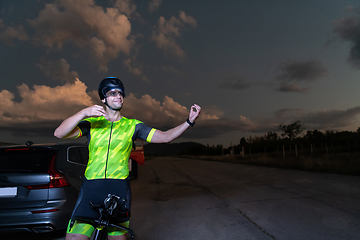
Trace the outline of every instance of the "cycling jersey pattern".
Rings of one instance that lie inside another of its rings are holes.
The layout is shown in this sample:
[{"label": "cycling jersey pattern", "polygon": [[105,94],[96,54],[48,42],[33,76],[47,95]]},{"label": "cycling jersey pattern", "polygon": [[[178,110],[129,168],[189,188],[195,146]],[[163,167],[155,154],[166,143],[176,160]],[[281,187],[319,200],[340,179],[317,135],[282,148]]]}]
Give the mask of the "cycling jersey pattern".
[{"label": "cycling jersey pattern", "polygon": [[86,179],[123,179],[127,178],[129,174],[128,161],[132,148],[133,142],[138,138],[150,142],[155,131],[155,129],[147,126],[139,120],[122,117],[119,121],[113,122],[108,121],[104,116],[88,118],[80,122],[78,125],[80,132],[78,137],[86,135],[88,137],[89,147],[89,159],[85,174]]}]

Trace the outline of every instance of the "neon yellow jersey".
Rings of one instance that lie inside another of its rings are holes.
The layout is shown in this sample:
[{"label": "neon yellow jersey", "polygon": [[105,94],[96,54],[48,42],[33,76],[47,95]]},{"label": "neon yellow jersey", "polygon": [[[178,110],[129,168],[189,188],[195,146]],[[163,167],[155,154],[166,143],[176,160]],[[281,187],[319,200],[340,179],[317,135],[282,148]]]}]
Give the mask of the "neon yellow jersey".
[{"label": "neon yellow jersey", "polygon": [[78,137],[86,135],[88,138],[89,158],[85,174],[86,179],[126,179],[129,174],[128,161],[132,148],[133,142],[138,138],[150,142],[156,129],[147,126],[139,120],[122,117],[119,121],[113,122],[108,121],[105,117],[101,116],[102,117],[92,117],[84,120],[79,123],[78,126],[80,133]]}]

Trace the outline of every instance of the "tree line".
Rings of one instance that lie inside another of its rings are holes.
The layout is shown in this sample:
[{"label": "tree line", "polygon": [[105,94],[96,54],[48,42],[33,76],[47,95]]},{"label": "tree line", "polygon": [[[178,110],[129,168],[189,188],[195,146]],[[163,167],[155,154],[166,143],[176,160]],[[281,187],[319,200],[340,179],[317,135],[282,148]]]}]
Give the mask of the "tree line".
[{"label": "tree line", "polygon": [[211,146],[197,145],[183,153],[185,154],[208,155],[216,155],[233,154],[237,155],[241,154],[272,153],[284,154],[285,151],[289,155],[293,155],[298,153],[307,154],[318,154],[355,151],[360,151],[360,127],[356,132],[346,131],[331,131],[329,130],[324,132],[317,130],[305,130],[305,129],[300,121],[295,121],[287,125],[281,123],[278,127],[280,133],[270,131],[262,136],[251,136],[247,138],[243,137],[240,139],[239,143],[224,149],[222,145]]}]

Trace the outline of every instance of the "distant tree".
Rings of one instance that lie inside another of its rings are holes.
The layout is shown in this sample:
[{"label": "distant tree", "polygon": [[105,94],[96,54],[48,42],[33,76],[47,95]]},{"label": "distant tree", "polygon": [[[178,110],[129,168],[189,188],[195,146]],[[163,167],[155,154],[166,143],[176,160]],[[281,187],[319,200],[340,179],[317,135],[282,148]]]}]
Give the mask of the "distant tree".
[{"label": "distant tree", "polygon": [[313,133],[315,140],[318,141],[322,142],[326,139],[325,134],[320,131],[316,130],[314,130]]},{"label": "distant tree", "polygon": [[327,130],[325,134],[325,135],[327,142],[329,142],[332,146],[337,139],[336,138],[336,133],[334,131],[328,130]]},{"label": "distant tree", "polygon": [[262,138],[263,137],[256,136],[252,137],[254,136],[249,136],[249,137],[246,141],[248,142],[246,143],[252,144],[256,143],[261,142]]},{"label": "distant tree", "polygon": [[320,131],[316,130],[312,130],[314,131],[307,131],[306,135],[305,136],[306,139],[312,141],[321,142],[325,142],[326,140],[326,135]]},{"label": "distant tree", "polygon": [[246,139],[243,137],[240,139],[240,144],[241,146],[245,146],[247,143]]},{"label": "distant tree", "polygon": [[305,133],[307,134],[303,137],[306,139],[312,141],[314,140],[313,131],[309,130]]},{"label": "distant tree", "polygon": [[289,138],[290,141],[294,139],[299,135],[300,135],[304,128],[301,126],[300,121],[296,121],[288,125],[286,125],[280,124],[279,127],[281,131],[283,131],[283,132],[281,135],[281,136]]},{"label": "distant tree", "polygon": [[265,139],[268,141],[274,141],[278,140],[278,134],[274,132],[269,131],[265,136]]}]

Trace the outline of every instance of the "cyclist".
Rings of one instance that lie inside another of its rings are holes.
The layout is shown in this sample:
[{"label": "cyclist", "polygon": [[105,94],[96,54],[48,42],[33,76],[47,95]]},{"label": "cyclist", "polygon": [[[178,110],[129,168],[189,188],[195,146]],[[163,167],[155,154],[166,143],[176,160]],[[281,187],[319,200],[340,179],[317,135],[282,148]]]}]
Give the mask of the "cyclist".
[{"label": "cyclist", "polygon": [[[96,203],[103,201],[106,196],[110,193],[121,197],[127,199],[129,210],[131,199],[129,177],[128,161],[131,151],[133,142],[138,138],[154,143],[163,143],[170,142],[180,136],[189,126],[193,126],[201,111],[201,107],[195,103],[191,108],[188,119],[183,123],[173,128],[166,131],[159,130],[149,127],[139,120],[126,118],[120,113],[125,95],[125,90],[122,82],[117,77],[109,77],[102,80],[99,85],[98,92],[101,100],[105,105],[105,107],[94,105],[81,110],[63,121],[54,132],[54,136],[61,138],[77,138],[83,136],[87,136],[89,145],[89,158],[78,200],[75,207],[67,229],[66,240],[74,239],[81,240],[89,239],[94,229],[91,225],[84,222],[76,221],[76,216],[86,217],[94,219],[98,218],[98,213],[90,207],[89,201]],[[126,240],[125,236],[126,232],[116,229],[108,228],[109,240]],[[129,217],[116,219],[121,226],[129,227]]]}]

